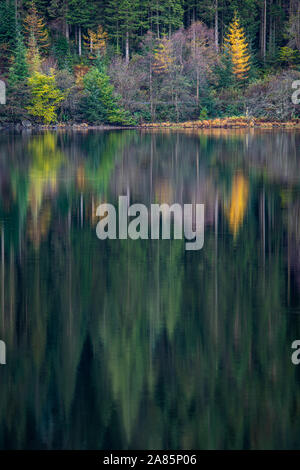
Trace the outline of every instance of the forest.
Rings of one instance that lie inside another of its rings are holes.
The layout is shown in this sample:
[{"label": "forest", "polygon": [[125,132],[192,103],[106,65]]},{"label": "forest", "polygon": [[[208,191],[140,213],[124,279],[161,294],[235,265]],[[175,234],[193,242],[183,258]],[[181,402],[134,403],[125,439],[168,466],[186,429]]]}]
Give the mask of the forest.
[{"label": "forest", "polygon": [[0,0],[0,78],[6,84],[6,104],[0,107],[0,125],[20,122],[24,125],[80,123],[130,126],[153,122],[178,122],[240,116],[251,116],[272,121],[286,121],[300,117],[300,107],[291,101],[293,82],[300,79],[300,0],[44,0]]}]

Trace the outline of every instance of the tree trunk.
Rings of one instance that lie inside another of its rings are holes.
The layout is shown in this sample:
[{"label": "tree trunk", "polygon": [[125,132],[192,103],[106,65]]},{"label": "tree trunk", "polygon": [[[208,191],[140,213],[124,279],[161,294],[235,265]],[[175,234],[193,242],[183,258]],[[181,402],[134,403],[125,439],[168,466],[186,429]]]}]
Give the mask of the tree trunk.
[{"label": "tree trunk", "polygon": [[69,42],[69,26],[66,20],[65,21],[65,36],[68,42]]},{"label": "tree trunk", "polygon": [[152,123],[154,121],[153,116],[153,97],[152,80],[152,60],[150,57],[150,62],[149,79],[149,83],[150,101],[150,107],[151,119]]},{"label": "tree trunk", "polygon": [[129,62],[129,33],[127,29],[126,35],[126,39],[125,54],[125,59],[127,65]]},{"label": "tree trunk", "polygon": [[82,54],[82,45],[81,30],[81,25],[79,25],[78,28],[78,48],[79,56],[83,55]]},{"label": "tree trunk", "polygon": [[219,50],[219,45],[218,28],[218,0],[215,0],[215,46],[217,53]]},{"label": "tree trunk", "polygon": [[267,0],[264,0],[263,7],[262,6],[261,31],[261,55],[264,61],[265,61],[266,55],[266,30],[267,10]]},{"label": "tree trunk", "polygon": [[156,5],[157,9],[156,11],[157,27],[157,37],[159,40],[160,36],[159,21],[158,8],[158,0],[157,0]]}]

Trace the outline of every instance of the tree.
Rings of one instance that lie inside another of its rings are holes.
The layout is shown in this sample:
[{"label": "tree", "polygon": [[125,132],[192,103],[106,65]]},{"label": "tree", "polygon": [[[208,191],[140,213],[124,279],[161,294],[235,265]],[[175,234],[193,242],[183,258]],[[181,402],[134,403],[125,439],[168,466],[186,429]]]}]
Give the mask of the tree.
[{"label": "tree", "polygon": [[41,59],[40,55],[35,36],[32,32],[31,34],[28,41],[27,56],[26,56],[30,74],[40,71],[41,65]]},{"label": "tree", "polygon": [[15,15],[14,4],[12,0],[7,1],[2,1],[0,4],[0,43],[11,44],[14,42],[15,36]]},{"label": "tree", "polygon": [[82,27],[87,28],[92,26],[93,21],[94,7],[94,3],[90,0],[69,0],[69,6],[67,14],[67,19],[68,23],[76,27],[77,29],[78,53],[80,57],[82,54]]},{"label": "tree", "polygon": [[297,0],[290,0],[289,19],[288,25],[289,45],[295,47],[300,51],[300,2]]},{"label": "tree", "polygon": [[156,32],[157,38],[161,38],[162,34],[168,34],[170,38],[170,36],[173,31],[181,27],[183,22],[183,14],[184,12],[181,0],[166,0],[162,2],[158,0],[156,0],[150,3],[151,13],[150,11],[151,19],[151,23],[155,32]]},{"label": "tree", "polygon": [[159,74],[169,72],[173,63],[174,63],[174,58],[172,52],[172,47],[171,42],[168,38],[163,38],[159,43],[154,53],[154,59],[153,68],[155,72]]},{"label": "tree", "polygon": [[17,36],[15,52],[12,65],[9,71],[9,82],[11,85],[15,85],[19,83],[25,82],[28,77],[28,65],[26,59],[26,49],[24,43],[23,38],[20,32],[18,32]]},{"label": "tree", "polygon": [[0,6],[0,69],[2,74],[9,66],[9,58],[16,39],[16,27],[14,9],[14,4],[12,0],[6,1],[1,1]]},{"label": "tree", "polygon": [[187,44],[189,52],[188,68],[191,70],[196,79],[196,96],[197,104],[199,101],[199,89],[201,80],[205,82],[213,64],[217,63],[216,51],[214,41],[214,34],[213,30],[208,28],[204,23],[198,21],[193,23],[188,29],[186,34],[188,43]]},{"label": "tree", "polygon": [[90,58],[96,58],[100,53],[100,55],[104,55],[106,50],[107,36],[108,37],[107,33],[103,30],[103,26],[99,25],[96,31],[89,29],[88,30],[87,36],[84,36],[85,41],[85,45],[88,47],[90,54]]},{"label": "tree", "polygon": [[85,118],[90,122],[122,124],[133,124],[133,121],[128,112],[125,111],[119,104],[119,97],[114,95],[114,88],[110,81],[110,79],[103,64],[102,64],[99,58],[96,66],[91,68],[89,72],[85,75],[83,80],[84,84],[85,96],[82,103],[82,112]]},{"label": "tree", "polygon": [[51,0],[50,4],[47,10],[49,15],[51,19],[59,20],[60,24],[61,30],[64,31],[65,37],[68,42],[69,38],[69,26],[67,22],[68,0]]},{"label": "tree", "polygon": [[125,53],[126,63],[129,62],[131,43],[136,37],[138,31],[141,26],[141,12],[139,8],[139,0],[109,0],[106,10],[106,15],[110,32],[117,41],[117,50],[119,51],[120,48],[119,41],[121,37],[125,45]]},{"label": "tree", "polygon": [[48,76],[36,71],[29,79],[28,82],[31,94],[31,105],[26,108],[30,114],[46,124],[50,124],[51,122],[55,121],[57,117],[56,112],[58,106],[65,96],[56,86],[54,74]]},{"label": "tree", "polygon": [[235,13],[234,17],[229,27],[227,35],[225,38],[225,49],[229,54],[231,58],[233,68],[233,72],[239,81],[243,81],[247,79],[250,68],[250,55],[248,51],[248,44],[246,40],[244,31],[240,24],[237,13]]},{"label": "tree", "polygon": [[36,47],[41,49],[41,50],[45,49],[49,47],[49,35],[44,21],[39,15],[36,7],[34,2],[32,1],[28,12],[25,18],[24,22],[25,32],[27,39],[27,44],[31,46],[35,43]]}]

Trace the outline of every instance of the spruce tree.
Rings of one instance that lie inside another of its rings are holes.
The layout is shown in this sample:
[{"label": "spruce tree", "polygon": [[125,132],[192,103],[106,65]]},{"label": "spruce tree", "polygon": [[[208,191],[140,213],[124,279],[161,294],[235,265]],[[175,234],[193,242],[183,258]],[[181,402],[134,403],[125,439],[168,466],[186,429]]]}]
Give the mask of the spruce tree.
[{"label": "spruce tree", "polygon": [[69,0],[68,5],[68,11],[66,17],[69,24],[74,26],[77,28],[78,38],[78,53],[80,57],[82,54],[82,28],[87,28],[93,25],[93,18],[95,11],[95,3],[91,0]]},{"label": "spruce tree", "polygon": [[13,62],[10,68],[9,73],[9,83],[13,86],[19,83],[25,82],[29,75],[27,62],[26,59],[26,48],[24,44],[23,38],[20,32],[18,32],[17,35],[15,54],[13,58]]},{"label": "spruce tree", "polygon": [[106,69],[99,56],[96,64],[83,78],[85,96],[82,102],[81,110],[84,117],[86,119],[90,122],[97,123],[119,124],[128,125],[133,124],[133,121],[128,112],[125,111],[119,103],[120,97],[114,94],[114,87],[110,82],[110,78],[107,74]]}]

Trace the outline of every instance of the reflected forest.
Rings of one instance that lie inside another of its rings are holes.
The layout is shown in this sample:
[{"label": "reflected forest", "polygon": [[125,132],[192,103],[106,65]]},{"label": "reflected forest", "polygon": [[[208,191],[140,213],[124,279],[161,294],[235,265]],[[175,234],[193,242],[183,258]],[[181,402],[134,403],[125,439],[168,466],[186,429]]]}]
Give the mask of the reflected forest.
[{"label": "reflected forest", "polygon": [[[122,131],[0,134],[0,338],[5,339],[9,364],[1,368],[0,407],[0,447],[19,449],[188,449],[299,448],[300,402],[300,371],[291,362],[291,342],[300,335],[300,249],[299,134],[295,132],[214,129],[209,131]],[[121,194],[129,196],[131,203],[205,203],[205,238],[203,250],[194,252],[184,251],[184,240],[99,240],[96,235],[96,208],[102,201],[116,204]]]}]

